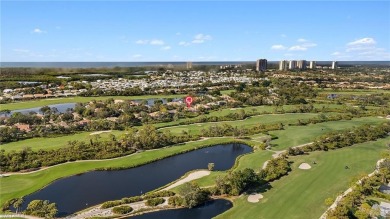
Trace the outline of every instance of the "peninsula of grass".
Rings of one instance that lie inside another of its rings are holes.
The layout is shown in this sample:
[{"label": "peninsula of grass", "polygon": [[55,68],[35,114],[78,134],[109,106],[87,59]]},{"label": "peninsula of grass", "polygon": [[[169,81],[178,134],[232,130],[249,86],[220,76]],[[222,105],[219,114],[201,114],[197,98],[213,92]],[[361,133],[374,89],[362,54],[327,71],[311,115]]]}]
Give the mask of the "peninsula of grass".
[{"label": "peninsula of grass", "polygon": [[230,143],[233,142],[237,142],[237,140],[230,138],[213,138],[205,140],[192,142],[174,146],[138,153],[127,156],[108,160],[88,161],[81,161],[62,164],[40,171],[28,174],[18,174],[0,178],[0,207],[8,200],[24,196],[32,193],[42,188],[55,180],[66,177],[98,169],[113,168],[128,168],[138,166],[171,156],[193,150],[213,145]]},{"label": "peninsula of grass", "polygon": [[111,98],[115,99],[128,100],[138,100],[149,99],[172,98],[180,98],[186,96],[183,94],[179,94],[175,95],[152,95],[130,96],[108,96],[88,97],[84,97],[78,96],[74,97],[56,98],[41,99],[25,101],[16,102],[4,104],[0,104],[0,109],[3,110],[7,109],[10,110],[15,110],[32,108],[39,107],[56,104],[72,103],[76,103],[80,102],[83,103],[88,102],[94,100],[106,100]]},{"label": "peninsula of grass", "polygon": [[278,137],[277,139],[270,141],[273,146],[273,150],[282,150],[286,149],[290,147],[296,146],[314,141],[316,137],[333,131],[341,130],[351,128],[355,126],[359,126],[365,124],[379,124],[388,121],[382,118],[374,117],[364,117],[360,118],[355,118],[351,120],[332,121],[328,122],[314,124],[310,124],[305,126],[288,126],[283,130],[271,131],[268,133]]},{"label": "peninsula of grass", "polygon": [[200,134],[202,129],[206,129],[212,126],[219,125],[228,124],[234,126],[246,128],[252,127],[256,125],[262,124],[281,123],[287,124],[288,123],[296,122],[300,119],[307,119],[314,118],[318,116],[318,114],[312,113],[295,113],[293,114],[278,114],[266,115],[254,116],[244,120],[236,121],[211,122],[205,123],[200,123],[188,125],[184,125],[164,128],[163,130],[169,130],[173,134],[181,134],[183,131],[192,134]]},{"label": "peninsula of grass", "polygon": [[22,150],[25,148],[30,147],[33,151],[37,151],[41,149],[44,150],[49,150],[61,148],[68,146],[67,141],[83,141],[87,142],[91,139],[95,140],[97,138],[101,141],[107,139],[110,134],[118,136],[126,132],[124,131],[113,130],[109,132],[104,132],[100,134],[90,135],[97,132],[83,132],[64,136],[56,137],[48,137],[34,138],[13,142],[7,143],[0,145],[0,150],[5,150],[5,152],[9,152],[13,150],[18,151]]},{"label": "peninsula of grass", "polygon": [[[262,218],[266,219],[271,218],[295,218],[304,219],[319,218],[327,207],[323,201],[327,198],[335,198],[340,193],[346,190],[350,185],[359,176],[373,172],[377,161],[381,158],[381,153],[387,150],[386,144],[390,139],[390,137],[373,142],[368,142],[341,149],[326,152],[322,151],[313,152],[308,155],[290,157],[289,160],[293,162],[292,171],[286,176],[271,183],[267,189],[258,189],[264,197],[259,203],[249,203],[247,200],[247,195],[234,199],[234,207],[216,218]],[[303,162],[311,164],[312,168],[308,170],[302,170],[297,167]],[[316,164],[312,164],[315,160]],[[345,166],[349,167],[347,170]]]}]

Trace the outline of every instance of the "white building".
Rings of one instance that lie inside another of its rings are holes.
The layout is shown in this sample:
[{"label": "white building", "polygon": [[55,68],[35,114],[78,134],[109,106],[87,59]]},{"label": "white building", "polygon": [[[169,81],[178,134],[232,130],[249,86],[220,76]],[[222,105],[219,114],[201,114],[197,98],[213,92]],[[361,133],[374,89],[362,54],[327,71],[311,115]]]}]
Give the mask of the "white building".
[{"label": "white building", "polygon": [[286,60],[282,60],[281,62],[280,60],[279,66],[279,70],[287,70],[288,68],[288,61]]},{"label": "white building", "polygon": [[298,60],[297,62],[297,66],[296,67],[301,70],[305,70],[306,68],[307,63],[306,60]]},{"label": "white building", "polygon": [[291,70],[296,69],[297,65],[297,61],[295,60],[290,60],[289,63],[289,69]]},{"label": "white building", "polygon": [[333,61],[332,63],[332,67],[330,68],[334,69],[337,69],[338,67],[338,62],[337,61]]},{"label": "white building", "polygon": [[309,68],[312,69],[316,69],[316,61],[310,61]]}]

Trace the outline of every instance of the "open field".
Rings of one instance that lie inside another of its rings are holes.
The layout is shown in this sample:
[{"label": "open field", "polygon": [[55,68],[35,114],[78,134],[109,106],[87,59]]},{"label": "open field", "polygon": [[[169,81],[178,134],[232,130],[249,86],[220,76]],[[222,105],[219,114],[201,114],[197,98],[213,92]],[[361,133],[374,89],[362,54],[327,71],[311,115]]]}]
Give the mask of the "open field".
[{"label": "open field", "polygon": [[56,98],[44,99],[34,100],[19,102],[3,104],[0,104],[0,110],[6,110],[4,109],[13,110],[24,109],[37,107],[41,107],[47,105],[57,104],[70,103],[84,102],[88,102],[92,100],[105,100],[111,98],[115,99],[132,100],[146,99],[165,98],[178,98],[186,96],[184,95],[181,94],[177,95],[153,95],[131,96],[110,96],[88,97],[82,97],[80,96],[64,98]]},{"label": "open field", "polygon": [[[373,171],[375,167],[376,161],[380,159],[380,153],[386,150],[386,143],[390,141],[390,137],[373,142],[368,142],[337,150],[325,152],[313,152],[308,155],[304,155],[290,158],[289,160],[293,161],[292,172],[288,175],[270,184],[271,189],[260,193],[265,197],[258,203],[249,203],[247,200],[247,195],[237,198],[234,202],[234,207],[226,212],[216,218],[262,218],[266,219],[281,218],[319,218],[326,209],[324,200],[329,197],[334,198],[341,192],[347,189],[352,181],[358,176],[362,174],[367,174]],[[297,168],[303,162],[309,163],[312,167],[310,170],[302,170]],[[346,164],[350,169],[345,169]],[[312,164],[314,160],[318,164]]]},{"label": "open field", "polygon": [[373,94],[390,93],[390,90],[374,89],[346,89],[340,90],[324,89],[320,89],[318,90],[319,94],[324,94],[322,93],[329,94],[343,94],[358,95]]},{"label": "open field", "polygon": [[217,122],[203,123],[171,127],[164,128],[164,130],[169,130],[173,134],[181,134],[183,131],[188,132],[191,134],[200,134],[202,129],[206,129],[212,126],[219,125],[228,124],[234,126],[247,128],[253,126],[260,124],[281,123],[285,124],[291,122],[295,122],[299,119],[306,119],[313,118],[318,116],[318,114],[310,113],[298,113],[294,114],[284,114],[266,115],[254,116],[244,120],[238,121],[231,121]]},{"label": "open field", "polygon": [[128,156],[109,160],[89,161],[83,161],[61,164],[35,173],[19,175],[14,175],[7,177],[0,177],[0,206],[2,206],[6,200],[24,196],[40,189],[57,179],[93,170],[97,168],[116,167],[128,167],[140,165],[151,161],[160,158],[168,157],[181,152],[192,150],[205,145],[214,145],[226,143],[234,141],[232,138],[214,138],[209,140],[198,141],[170,147],[133,154]]},{"label": "open field", "polygon": [[272,140],[271,143],[274,147],[273,146],[273,150],[283,150],[289,147],[295,146],[311,142],[317,137],[324,134],[334,131],[346,129],[359,126],[365,124],[379,124],[388,120],[382,118],[372,117],[364,117],[350,120],[334,121],[314,124],[310,124],[306,126],[291,126],[285,127],[285,130],[281,130],[271,131],[269,133],[278,137],[278,139]]},{"label": "open field", "polygon": [[68,141],[82,141],[89,142],[90,138],[94,140],[98,135],[100,137],[99,140],[103,140],[107,139],[110,134],[115,134],[113,135],[118,136],[126,132],[122,131],[112,130],[111,132],[107,132],[96,135],[91,135],[92,132],[83,132],[70,135],[63,136],[57,137],[33,138],[4,144],[0,145],[0,150],[4,149],[7,152],[14,150],[19,151],[29,146],[32,150],[36,151],[41,149],[46,150],[56,149],[66,147]]}]

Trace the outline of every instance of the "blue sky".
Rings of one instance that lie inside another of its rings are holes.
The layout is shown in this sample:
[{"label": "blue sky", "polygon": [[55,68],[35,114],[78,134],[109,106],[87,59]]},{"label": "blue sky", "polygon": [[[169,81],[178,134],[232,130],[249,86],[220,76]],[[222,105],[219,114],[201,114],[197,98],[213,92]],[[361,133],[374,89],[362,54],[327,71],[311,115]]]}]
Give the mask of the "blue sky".
[{"label": "blue sky", "polygon": [[1,61],[173,61],[251,61],[262,57],[270,60],[293,59],[320,60],[390,60],[390,1],[381,1],[314,1],[167,1],[1,1]]}]

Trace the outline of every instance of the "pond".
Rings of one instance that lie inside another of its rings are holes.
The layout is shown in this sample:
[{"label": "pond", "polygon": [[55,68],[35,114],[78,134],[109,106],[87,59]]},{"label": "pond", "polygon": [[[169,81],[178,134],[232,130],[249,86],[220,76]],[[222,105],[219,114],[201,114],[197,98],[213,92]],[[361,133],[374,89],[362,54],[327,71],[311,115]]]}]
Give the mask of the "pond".
[{"label": "pond", "polygon": [[168,210],[153,212],[131,217],[126,217],[129,219],[159,219],[163,218],[176,219],[207,219],[212,218],[228,210],[233,206],[231,202],[227,200],[223,199],[219,199],[210,201],[198,207],[189,209],[187,208]]},{"label": "pond", "polygon": [[[65,103],[63,104],[59,104],[47,105],[51,108],[57,108],[58,112],[61,113],[65,113],[67,109],[71,108],[72,110],[75,107],[76,103]],[[25,114],[29,114],[27,113],[32,112],[41,113],[40,110],[43,107],[37,107],[33,108],[23,109],[17,110],[13,110],[12,109],[11,114],[18,112]]]},{"label": "pond", "polygon": [[[76,103],[62,103],[64,104],[59,104],[47,105],[51,108],[57,108],[58,112],[61,113],[65,113],[69,108],[74,110]],[[30,112],[41,113],[40,110],[43,107],[37,107],[33,108],[29,108],[25,109],[13,110],[9,113],[11,114],[7,114],[4,116],[9,116],[14,113],[16,112],[20,112],[24,114],[28,114]],[[155,101],[157,100],[161,100],[163,104],[164,104],[168,103],[168,99],[162,98],[160,99],[147,99],[143,100],[139,99],[133,100],[131,100],[138,103],[142,103],[145,102],[147,106],[153,106]],[[181,98],[172,98],[172,102],[183,102],[183,99]]]},{"label": "pond", "polygon": [[33,200],[39,199],[57,203],[59,212],[59,216],[65,216],[94,205],[110,200],[117,200],[124,197],[137,196],[165,185],[179,178],[189,171],[197,169],[207,169],[208,163],[215,163],[215,170],[221,171],[230,169],[234,164],[237,157],[252,151],[251,147],[241,144],[225,144],[200,149],[177,155],[137,167],[123,170],[107,171],[93,171],[82,174],[61,179],[56,181],[39,191],[25,197],[26,204]]}]

